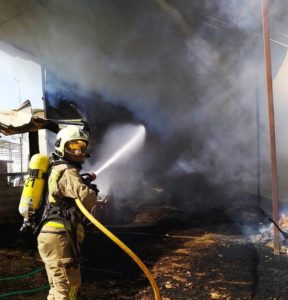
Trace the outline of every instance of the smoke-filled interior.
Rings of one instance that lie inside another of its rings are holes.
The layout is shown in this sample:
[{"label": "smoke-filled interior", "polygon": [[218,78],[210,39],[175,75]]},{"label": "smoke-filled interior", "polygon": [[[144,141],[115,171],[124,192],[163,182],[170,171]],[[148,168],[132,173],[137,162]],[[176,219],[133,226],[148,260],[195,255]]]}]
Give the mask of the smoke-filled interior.
[{"label": "smoke-filled interior", "polygon": [[[260,1],[220,0],[195,1],[181,0],[124,0],[120,1],[106,0],[81,1],[33,0],[20,2],[17,14],[1,13],[0,38],[33,54],[45,71],[45,93],[48,116],[71,117],[75,112],[89,123],[92,132],[91,149],[94,155],[84,167],[94,171],[110,135],[114,142],[107,152],[117,151],[125,141],[125,126],[143,124],[146,129],[146,139],[142,148],[121,163],[115,163],[98,177],[99,185],[109,177],[114,194],[120,199],[139,206],[143,203],[175,204],[193,210],[230,204],[231,195],[243,192],[255,195],[260,191],[261,196],[270,197],[270,167],[269,136]],[[288,44],[286,28],[287,18],[285,1],[271,1],[270,20],[271,24],[271,45],[275,91],[275,104],[280,190],[280,198],[286,201],[285,175],[287,171],[287,156],[286,119],[287,105],[283,99],[283,86],[275,81],[285,61]],[[113,135],[113,131],[123,128],[123,133]],[[1,3],[5,7],[13,4]]]}]

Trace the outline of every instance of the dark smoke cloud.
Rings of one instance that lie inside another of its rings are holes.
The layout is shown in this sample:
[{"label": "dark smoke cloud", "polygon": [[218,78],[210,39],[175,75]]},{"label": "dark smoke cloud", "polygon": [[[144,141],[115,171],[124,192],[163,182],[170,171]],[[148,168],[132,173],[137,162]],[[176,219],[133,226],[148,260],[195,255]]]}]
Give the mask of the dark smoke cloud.
[{"label": "dark smoke cloud", "polygon": [[[143,153],[139,154],[136,170],[142,174],[137,182],[137,193],[154,200],[158,192],[147,192],[152,187],[165,187],[168,199],[181,199],[189,206],[207,201],[207,190],[214,191],[215,185],[236,191],[257,192],[257,169],[261,167],[261,187],[269,186],[269,157],[268,134],[261,24],[261,9],[259,1],[192,1],[136,0],[114,1],[110,0],[78,1],[39,0],[33,10],[18,22],[22,25],[10,30],[2,30],[1,36],[16,40],[20,37],[21,46],[31,50],[45,66],[57,74],[77,90],[81,100],[74,99],[81,113],[94,123],[93,117],[105,110],[105,104],[124,108],[133,115],[132,120],[144,123],[148,131],[147,139]],[[283,2],[273,1],[271,11],[273,29],[283,25]],[[275,76],[285,56],[285,48],[275,45],[271,49],[277,63],[273,70]],[[120,171],[127,174],[127,187],[135,176],[134,160]],[[280,157],[284,157],[285,146],[279,149]],[[111,120],[116,110],[111,109]],[[281,23],[275,20],[281,15]]]}]

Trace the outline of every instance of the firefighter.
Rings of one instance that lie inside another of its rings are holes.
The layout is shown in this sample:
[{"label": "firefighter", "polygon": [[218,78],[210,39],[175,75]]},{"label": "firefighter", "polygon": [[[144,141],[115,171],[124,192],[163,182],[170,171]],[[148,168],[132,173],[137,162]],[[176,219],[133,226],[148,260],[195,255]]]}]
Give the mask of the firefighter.
[{"label": "firefighter", "polygon": [[87,210],[91,211],[95,205],[97,200],[97,195],[94,190],[85,185],[79,173],[82,164],[87,156],[87,150],[89,133],[79,127],[70,125],[59,131],[56,138],[55,150],[52,156],[52,162],[50,172],[48,179],[48,188],[46,204],[42,219],[38,237],[37,237],[39,253],[45,265],[50,288],[47,300],[77,299],[77,293],[81,285],[80,262],[80,244],[84,237],[84,231],[81,223],[83,217],[77,208],[74,199],[80,199]]}]

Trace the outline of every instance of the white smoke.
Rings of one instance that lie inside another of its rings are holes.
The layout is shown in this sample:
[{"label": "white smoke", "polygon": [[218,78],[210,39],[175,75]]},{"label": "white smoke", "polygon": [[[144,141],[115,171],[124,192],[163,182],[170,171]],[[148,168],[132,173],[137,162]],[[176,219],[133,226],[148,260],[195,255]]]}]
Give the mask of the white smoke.
[{"label": "white smoke", "polygon": [[220,15],[218,21],[225,25],[225,23],[229,26],[233,25],[241,30],[253,31],[259,27],[259,20],[261,17],[261,1],[257,1],[253,0],[252,1],[234,0],[224,1],[226,0],[219,0],[215,1],[207,1],[207,7],[211,9],[212,7],[218,9]]}]

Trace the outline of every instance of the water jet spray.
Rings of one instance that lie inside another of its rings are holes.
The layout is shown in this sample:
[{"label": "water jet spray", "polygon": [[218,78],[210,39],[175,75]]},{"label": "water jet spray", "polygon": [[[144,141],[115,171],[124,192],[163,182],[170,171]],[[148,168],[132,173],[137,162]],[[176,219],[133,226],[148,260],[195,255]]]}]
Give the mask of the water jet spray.
[{"label": "water jet spray", "polygon": [[116,162],[122,157],[127,154],[138,149],[143,143],[145,139],[146,134],[146,130],[144,126],[142,125],[138,125],[137,128],[135,135],[124,145],[115,153],[114,153],[110,159],[105,162],[102,166],[95,171],[95,174],[98,176],[102,171],[106,169],[111,165]]}]

